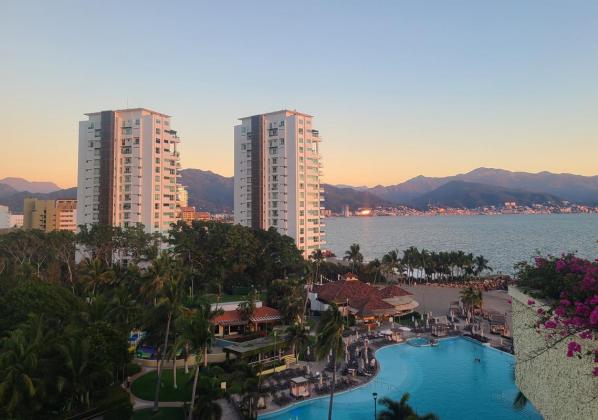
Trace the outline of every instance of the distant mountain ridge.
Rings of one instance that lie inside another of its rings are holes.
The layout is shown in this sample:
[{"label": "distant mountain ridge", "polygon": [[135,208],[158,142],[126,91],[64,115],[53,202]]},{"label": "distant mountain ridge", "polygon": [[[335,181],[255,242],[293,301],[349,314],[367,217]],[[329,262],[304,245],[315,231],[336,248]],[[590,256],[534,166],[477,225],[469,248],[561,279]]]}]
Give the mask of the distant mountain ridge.
[{"label": "distant mountain ridge", "polygon": [[598,176],[585,176],[569,174],[556,174],[548,172],[533,173],[523,172],[513,172],[501,169],[483,168],[477,168],[467,173],[446,177],[432,177],[418,176],[399,184],[387,186],[376,186],[367,190],[384,199],[396,203],[407,203],[419,196],[432,191],[444,184],[457,180],[485,184],[507,188],[551,194],[565,200],[577,203],[594,205],[598,204]]},{"label": "distant mountain ridge", "polygon": [[411,200],[408,204],[412,207],[420,209],[424,209],[435,206],[457,208],[478,208],[491,206],[502,207],[507,202],[515,202],[519,205],[527,206],[531,206],[535,204],[554,205],[560,205],[562,200],[555,196],[550,194],[526,191],[479,183],[469,182],[458,180],[454,180],[442,185],[434,190]]},{"label": "distant mountain ridge", "polygon": [[[399,184],[387,186],[365,187],[352,187],[323,184],[326,208],[339,213],[346,204],[352,209],[372,207],[388,207],[404,205],[422,209],[430,205],[446,207],[456,207],[471,208],[494,205],[501,206],[507,201],[515,201],[521,205],[542,204],[553,204],[565,200],[581,204],[598,205],[598,176],[584,176],[568,174],[512,172],[499,169],[479,168],[467,173],[448,177],[432,177],[418,176]],[[210,171],[189,168],[180,171],[181,177],[180,182],[188,188],[190,204],[198,209],[213,212],[232,212],[234,205],[234,177],[226,177]],[[35,184],[44,188],[57,188],[56,183],[32,183],[21,178],[7,178],[12,185],[0,181],[0,204],[8,205],[14,213],[22,212],[24,197],[76,199],[76,187],[44,193],[25,191],[21,191],[13,185],[21,188],[25,185]],[[20,181],[15,184],[15,179]]]},{"label": "distant mountain ridge", "polygon": [[[189,193],[189,205],[201,210],[215,212],[232,212],[234,208],[234,177],[226,177],[212,172],[189,168],[180,171],[182,185],[186,186]],[[326,208],[340,212],[344,205],[348,205],[352,208],[384,206],[393,206],[391,202],[382,199],[367,191],[359,191],[352,188],[341,188],[331,185],[323,184]]]},{"label": "distant mountain ridge", "polygon": [[62,189],[59,186],[52,182],[47,182],[29,181],[23,178],[15,177],[7,177],[0,180],[0,184],[8,185],[13,188],[17,191],[27,191],[33,193],[41,193],[45,194],[60,190]]}]

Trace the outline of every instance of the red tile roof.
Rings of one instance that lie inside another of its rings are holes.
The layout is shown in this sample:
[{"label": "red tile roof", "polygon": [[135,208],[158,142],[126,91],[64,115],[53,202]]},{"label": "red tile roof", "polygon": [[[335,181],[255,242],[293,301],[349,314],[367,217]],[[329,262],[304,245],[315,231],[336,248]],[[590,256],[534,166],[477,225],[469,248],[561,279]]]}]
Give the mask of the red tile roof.
[{"label": "red tile roof", "polygon": [[[281,320],[282,316],[278,310],[265,306],[256,308],[253,314],[249,317],[249,321],[256,323],[267,322]],[[221,314],[214,317],[211,321],[213,324],[220,325],[243,325],[248,323],[248,320],[243,320],[239,310],[235,309],[230,311],[225,311]]]},{"label": "red tile roof", "polygon": [[379,289],[361,281],[353,279],[349,280],[344,277],[345,279],[316,286],[315,291],[318,295],[318,299],[326,303],[332,303],[343,305],[347,303],[358,311],[360,316],[366,316],[388,314],[392,314],[396,307],[384,300],[396,297],[413,295],[396,285],[389,286]]}]

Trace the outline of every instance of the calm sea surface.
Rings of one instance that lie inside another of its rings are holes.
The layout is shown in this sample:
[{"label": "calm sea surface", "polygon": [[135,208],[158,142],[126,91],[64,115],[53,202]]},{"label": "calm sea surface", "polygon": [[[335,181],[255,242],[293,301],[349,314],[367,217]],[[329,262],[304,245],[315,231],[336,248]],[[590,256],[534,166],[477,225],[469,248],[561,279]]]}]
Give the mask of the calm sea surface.
[{"label": "calm sea surface", "polygon": [[388,251],[396,248],[402,251],[411,245],[436,251],[460,250],[484,255],[495,272],[512,273],[514,264],[522,260],[529,260],[538,252],[557,255],[566,251],[576,251],[580,256],[594,259],[598,257],[598,214],[575,214],[567,215],[554,214],[550,215],[450,216],[408,217],[370,217],[326,218],[327,243],[325,247],[342,256],[352,243],[359,243],[365,259],[381,258]]}]

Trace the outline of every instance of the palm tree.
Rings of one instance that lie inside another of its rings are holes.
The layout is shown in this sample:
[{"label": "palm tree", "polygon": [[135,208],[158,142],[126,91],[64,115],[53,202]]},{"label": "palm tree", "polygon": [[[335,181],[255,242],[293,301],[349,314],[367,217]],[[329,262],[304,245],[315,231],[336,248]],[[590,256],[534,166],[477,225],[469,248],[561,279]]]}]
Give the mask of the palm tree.
[{"label": "palm tree", "polygon": [[299,323],[295,323],[289,326],[288,326],[286,330],[288,342],[291,344],[293,353],[297,361],[301,349],[309,344],[309,336],[306,330],[304,325]]},{"label": "palm tree", "polygon": [[363,256],[360,251],[360,244],[353,243],[350,247],[345,253],[343,259],[349,261],[351,264],[353,272],[355,271],[357,266],[363,262]]},{"label": "palm tree", "polygon": [[39,409],[45,387],[43,369],[41,369],[41,348],[45,343],[43,321],[41,317],[32,317],[24,327],[15,330],[1,341],[0,346],[0,413],[5,412],[10,418],[35,417],[31,415]]},{"label": "palm tree", "polygon": [[377,258],[375,258],[367,264],[366,268],[369,273],[373,273],[374,275],[373,283],[375,284],[382,268],[382,264],[380,260]]},{"label": "palm tree", "polygon": [[489,271],[493,271],[493,269],[489,266],[488,265],[488,261],[484,256],[480,255],[474,258],[475,266],[474,272],[476,276],[479,276],[482,272],[486,270]]},{"label": "palm tree", "polygon": [[380,420],[438,420],[438,416],[431,413],[426,414],[422,416],[418,415],[412,407],[407,402],[409,398],[409,393],[404,393],[400,401],[398,402],[389,398],[385,398],[381,399],[380,403],[385,406],[385,409],[379,413],[378,418]]},{"label": "palm tree", "polygon": [[91,297],[95,296],[96,288],[106,286],[112,282],[114,275],[113,271],[106,267],[103,261],[97,257],[93,259],[87,259],[84,264],[83,271],[81,279],[85,285],[87,292],[91,292]]},{"label": "palm tree", "polygon": [[403,266],[397,250],[396,249],[390,251],[382,257],[382,263],[385,272],[389,274],[393,274],[397,273],[398,275],[402,275]]},{"label": "palm tree", "polygon": [[168,354],[168,343],[172,321],[177,318],[180,314],[187,310],[182,304],[184,293],[184,288],[182,276],[180,272],[171,273],[164,281],[161,289],[154,289],[156,304],[155,310],[166,316],[166,320],[164,342],[161,352],[162,356],[158,364],[158,369],[156,381],[155,395],[153,411],[157,412],[159,408],[159,395],[161,384],[162,368],[164,360]]},{"label": "palm tree", "polygon": [[77,403],[89,407],[90,403],[90,392],[93,390],[94,384],[103,379],[109,381],[112,376],[112,373],[109,368],[93,366],[90,359],[92,352],[89,337],[82,338],[74,336],[57,346],[59,352],[63,358],[62,371],[64,374],[63,379],[70,392]]},{"label": "palm tree", "polygon": [[217,400],[222,397],[223,393],[220,384],[221,378],[209,376],[204,376],[203,380],[200,383],[200,392],[195,407],[191,410],[189,418],[191,420],[194,411],[197,415],[199,419],[212,420],[219,420],[222,416],[222,407],[218,404]]},{"label": "palm tree", "polygon": [[318,280],[319,275],[319,271],[321,264],[325,261],[325,257],[321,249],[315,249],[309,257],[310,260],[312,261],[315,268],[314,275],[314,281],[317,282]]},{"label": "palm tree", "polygon": [[[187,320],[183,324],[181,332],[182,342],[187,344],[195,353],[195,372],[193,381],[192,394],[190,403],[190,407],[194,407],[201,362],[203,361],[204,366],[207,366],[207,350],[212,341],[213,335],[212,327],[210,321],[214,316],[222,312],[221,310],[216,311],[212,311],[210,304],[204,303],[199,306],[194,312],[192,316]],[[190,410],[189,416],[189,420],[192,420],[192,410]]]},{"label": "palm tree", "polygon": [[460,297],[463,304],[468,312],[471,312],[473,318],[473,312],[476,305],[482,307],[483,299],[481,291],[472,287],[468,287],[460,291]]},{"label": "palm tree", "polygon": [[322,316],[317,328],[317,335],[319,339],[316,348],[316,353],[319,359],[323,359],[332,353],[333,371],[332,381],[330,389],[330,396],[328,414],[328,420],[332,420],[332,410],[336,378],[337,360],[343,357],[345,349],[342,337],[343,328],[344,324],[342,315],[335,304],[331,304],[326,312]]}]

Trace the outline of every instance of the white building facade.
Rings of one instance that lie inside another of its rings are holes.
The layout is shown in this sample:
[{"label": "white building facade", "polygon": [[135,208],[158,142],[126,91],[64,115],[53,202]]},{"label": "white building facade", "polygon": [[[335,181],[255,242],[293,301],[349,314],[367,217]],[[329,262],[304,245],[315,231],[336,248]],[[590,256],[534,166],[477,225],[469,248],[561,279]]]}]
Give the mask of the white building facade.
[{"label": "white building facade", "polygon": [[77,193],[78,206],[77,217],[77,225],[101,224],[125,227],[140,224],[144,225],[146,232],[165,232],[177,221],[178,207],[177,198],[179,162],[179,146],[180,140],[176,132],[171,126],[170,116],[143,108],[136,108],[112,111],[105,111],[86,114],[89,119],[79,122],[78,188]]},{"label": "white building facade", "polygon": [[0,205],[0,229],[6,229],[10,227],[11,227],[10,220],[10,216],[11,214],[8,207],[3,205]]},{"label": "white building facade", "polygon": [[255,228],[266,229],[274,226],[279,232],[295,239],[297,246],[307,258],[314,250],[325,244],[325,239],[323,216],[323,190],[321,186],[322,169],[319,131],[313,128],[311,115],[289,110],[280,111],[241,118],[241,123],[234,128],[235,163],[234,186],[234,217],[235,223]]}]

